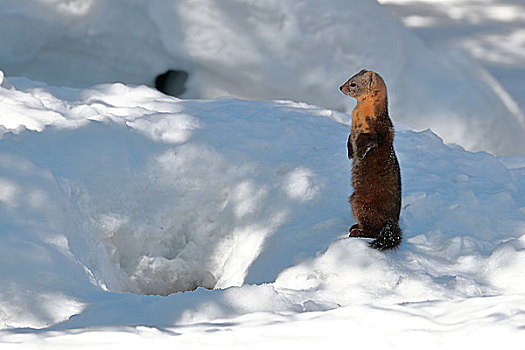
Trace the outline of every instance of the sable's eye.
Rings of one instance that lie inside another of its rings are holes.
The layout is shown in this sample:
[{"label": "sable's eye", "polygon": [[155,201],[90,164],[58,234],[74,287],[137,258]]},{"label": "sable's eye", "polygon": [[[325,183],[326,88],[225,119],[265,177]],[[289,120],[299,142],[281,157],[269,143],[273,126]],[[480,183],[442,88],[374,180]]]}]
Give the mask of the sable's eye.
[{"label": "sable's eye", "polygon": [[353,82],[349,85],[352,87],[356,87],[358,85],[354,82]]}]

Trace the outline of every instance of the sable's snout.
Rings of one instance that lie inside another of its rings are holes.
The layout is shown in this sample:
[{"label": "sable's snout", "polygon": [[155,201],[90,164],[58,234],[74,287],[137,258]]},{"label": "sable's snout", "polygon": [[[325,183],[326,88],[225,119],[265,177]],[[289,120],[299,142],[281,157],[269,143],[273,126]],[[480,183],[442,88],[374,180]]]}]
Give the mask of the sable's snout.
[{"label": "sable's snout", "polygon": [[345,95],[347,95],[351,96],[352,94],[352,92],[349,86],[349,82],[348,81],[339,87],[340,91]]}]

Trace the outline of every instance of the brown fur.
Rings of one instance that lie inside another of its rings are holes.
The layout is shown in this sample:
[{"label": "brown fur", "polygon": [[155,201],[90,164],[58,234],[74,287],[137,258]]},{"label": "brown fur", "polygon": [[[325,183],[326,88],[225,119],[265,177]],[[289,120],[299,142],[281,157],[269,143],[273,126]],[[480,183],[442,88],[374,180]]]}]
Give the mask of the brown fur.
[{"label": "brown fur", "polygon": [[354,216],[357,222],[350,230],[350,237],[357,237],[376,238],[370,245],[379,249],[387,249],[396,248],[401,240],[401,231],[398,224],[401,205],[401,186],[400,169],[393,146],[394,132],[393,125],[388,114],[386,85],[380,75],[372,71],[362,70],[347,81],[339,89],[345,94],[357,99],[357,105],[352,114],[352,123],[347,145],[349,158],[353,160],[352,173],[352,183],[354,191],[350,198],[350,202]]}]

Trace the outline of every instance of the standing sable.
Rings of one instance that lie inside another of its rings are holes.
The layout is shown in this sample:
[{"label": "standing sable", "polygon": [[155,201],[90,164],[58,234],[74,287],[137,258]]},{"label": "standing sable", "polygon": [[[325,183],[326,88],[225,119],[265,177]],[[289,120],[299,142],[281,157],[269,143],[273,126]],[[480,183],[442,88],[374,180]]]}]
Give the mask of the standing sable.
[{"label": "standing sable", "polygon": [[370,245],[374,248],[381,250],[397,248],[401,241],[401,230],[398,225],[401,205],[401,181],[399,164],[393,147],[394,131],[392,122],[388,114],[386,86],[381,76],[374,72],[363,69],[352,77],[339,88],[343,93],[356,99],[358,105],[353,109],[351,131],[347,143],[348,157],[353,160],[352,173],[352,184],[355,192],[349,197],[352,210],[357,223],[350,228],[350,237],[376,238]]}]

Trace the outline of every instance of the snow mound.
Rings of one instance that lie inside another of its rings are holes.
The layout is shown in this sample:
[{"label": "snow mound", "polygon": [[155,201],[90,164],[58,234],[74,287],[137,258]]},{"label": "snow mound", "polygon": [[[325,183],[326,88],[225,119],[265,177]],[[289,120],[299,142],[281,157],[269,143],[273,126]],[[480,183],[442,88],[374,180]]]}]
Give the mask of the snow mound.
[{"label": "snow mound", "polygon": [[0,327],[67,328],[138,324],[165,326],[234,318],[249,313],[296,313],[327,310],[347,306],[366,312],[380,308],[413,313],[414,303],[445,302],[452,308],[462,300],[496,296],[494,309],[507,312],[512,297],[525,292],[521,283],[525,269],[524,247],[525,173],[522,157],[514,156],[511,161],[485,153],[470,153],[458,146],[448,146],[431,131],[398,130],[395,144],[402,170],[403,188],[402,228],[405,237],[398,251],[384,253],[370,249],[362,239],[346,239],[348,228],[353,222],[347,198],[350,193],[350,166],[345,149],[349,116],[311,105],[282,101],[264,102],[233,99],[205,100],[178,100],[146,87],[117,84],[99,85],[88,89],[56,88],[22,79],[8,79],[0,86],[2,135],[0,141],[0,280]]},{"label": "snow mound", "polygon": [[[68,218],[56,214],[52,221],[64,223],[57,231],[69,232],[68,241],[76,258],[92,272],[97,284],[110,291],[129,291],[141,294],[166,294],[203,287],[209,288],[241,285],[252,262],[260,253],[263,242],[280,227],[295,205],[303,205],[315,199],[320,187],[312,170],[291,159],[287,159],[279,166],[273,167],[272,147],[287,148],[287,142],[304,134],[294,135],[292,124],[274,137],[268,137],[274,132],[275,106],[270,103],[260,103],[257,121],[252,121],[254,108],[245,109],[249,102],[236,101],[212,102],[183,102],[143,87],[134,88],[116,84],[81,90],[65,89],[68,100],[62,100],[51,92],[40,87],[2,90],[5,99],[3,147],[18,150],[16,158],[11,152],[5,155],[12,163],[23,162],[34,168],[37,159],[45,159],[48,177],[60,200],[68,204],[52,208],[57,212],[68,212]],[[19,214],[21,189],[27,187],[23,179],[14,177],[4,180],[2,202]],[[43,188],[30,195],[34,206],[57,201]],[[214,111],[212,118],[208,120],[186,113],[186,104],[199,106],[209,114]],[[259,153],[260,157],[256,161],[246,154],[247,149]],[[25,128],[41,132],[37,133],[21,132]],[[257,123],[262,131],[254,134]],[[239,140],[230,146],[227,140]],[[123,101],[134,101],[126,107]],[[29,82],[21,80],[19,87]],[[223,114],[216,111],[225,108]]]},{"label": "snow mound", "polygon": [[525,118],[519,107],[492,76],[470,59],[459,54],[440,54],[426,47],[414,36],[386,9],[374,1],[364,0],[319,2],[313,0],[293,2],[237,0],[214,2],[206,0],[111,1],[69,0],[44,1],[18,0],[1,2],[0,15],[3,26],[0,54],[3,69],[11,76],[23,76],[57,85],[86,87],[96,83],[120,82],[153,85],[156,76],[170,70],[183,70],[189,73],[185,98],[215,98],[225,95],[258,99],[286,99],[318,105],[334,110],[349,111],[355,101],[340,94],[337,88],[351,75],[364,67],[381,72],[389,88],[392,117],[396,123],[403,123],[419,130],[430,128],[448,142],[457,143],[470,150],[483,150],[498,154],[525,154]]}]

